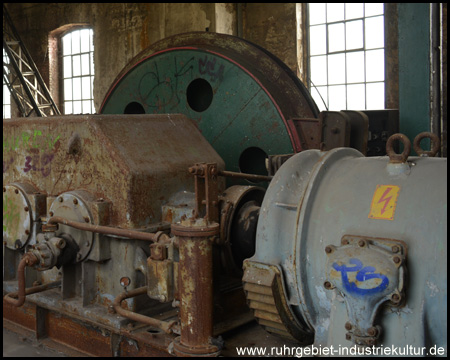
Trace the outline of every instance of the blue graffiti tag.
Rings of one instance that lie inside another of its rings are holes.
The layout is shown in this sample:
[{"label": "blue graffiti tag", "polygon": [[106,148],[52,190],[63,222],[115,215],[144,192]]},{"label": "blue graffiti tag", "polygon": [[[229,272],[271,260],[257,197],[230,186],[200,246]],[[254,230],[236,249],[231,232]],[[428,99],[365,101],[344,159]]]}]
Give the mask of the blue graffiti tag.
[{"label": "blue graffiti tag", "polygon": [[[348,261],[355,266],[351,267],[347,267],[346,265],[339,265],[335,263],[332,265],[335,270],[341,272],[342,280],[345,290],[349,293],[362,296],[371,295],[384,291],[387,287],[389,283],[389,279],[385,275],[372,273],[376,270],[374,267],[370,266],[363,267],[362,262],[357,259],[353,258]],[[347,273],[350,272],[358,272],[356,275],[356,280],[361,282],[366,281],[372,279],[380,279],[382,280],[381,284],[374,288],[366,289],[359,288],[355,283],[349,281]]]}]

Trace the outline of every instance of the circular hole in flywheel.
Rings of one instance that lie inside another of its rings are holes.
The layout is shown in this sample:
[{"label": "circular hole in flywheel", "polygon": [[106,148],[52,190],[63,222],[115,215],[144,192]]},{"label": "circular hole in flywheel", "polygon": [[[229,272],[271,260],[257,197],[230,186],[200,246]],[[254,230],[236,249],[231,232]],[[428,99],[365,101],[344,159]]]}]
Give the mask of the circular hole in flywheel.
[{"label": "circular hole in flywheel", "polygon": [[213,90],[209,82],[203,79],[199,78],[194,80],[188,85],[186,93],[187,97],[187,101],[189,105],[194,111],[198,112],[202,112],[209,108],[212,102],[213,96]]},{"label": "circular hole in flywheel", "polygon": [[138,102],[131,102],[125,107],[124,112],[124,114],[145,114],[145,110],[143,106]]},{"label": "circular hole in flywheel", "polygon": [[239,159],[239,167],[241,172],[244,173],[262,175],[268,175],[268,173],[265,162],[268,157],[267,153],[259,147],[249,147],[242,152]]}]

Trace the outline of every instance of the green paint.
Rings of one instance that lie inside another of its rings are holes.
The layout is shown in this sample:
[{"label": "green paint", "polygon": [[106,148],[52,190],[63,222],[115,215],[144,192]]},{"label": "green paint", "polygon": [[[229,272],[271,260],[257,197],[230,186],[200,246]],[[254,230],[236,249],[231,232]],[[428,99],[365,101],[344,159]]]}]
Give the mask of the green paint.
[{"label": "green paint", "polygon": [[[275,105],[258,82],[237,65],[220,56],[202,51],[178,49],[155,55],[132,69],[116,87],[102,110],[103,114],[122,114],[129,103],[136,102],[142,105],[146,113],[181,113],[194,120],[205,137],[224,160],[228,170],[239,171],[239,157],[248,147],[260,147],[267,155],[293,153],[293,148],[286,127]],[[190,95],[202,102],[207,96],[203,89],[196,88],[189,94],[190,84],[197,79],[204,79],[212,88],[212,101],[205,111],[196,111],[192,109],[188,99]]]},{"label": "green paint", "polygon": [[20,217],[20,210],[17,204],[12,200],[5,194],[3,197],[3,232],[10,231],[16,229],[19,223]]},{"label": "green paint", "polygon": [[[430,4],[424,3],[398,3],[398,30],[399,58],[399,98],[400,132],[406,135],[412,141],[421,132],[430,131]],[[428,139],[420,143],[423,149],[429,149],[430,143]]]},{"label": "green paint", "polygon": [[3,152],[6,153],[11,151],[15,151],[19,149],[23,149],[27,150],[32,148],[37,149],[41,151],[54,150],[56,142],[60,139],[60,135],[48,134],[44,136],[40,130],[35,130],[32,132],[23,132],[19,135],[15,136],[11,134],[3,134]]}]

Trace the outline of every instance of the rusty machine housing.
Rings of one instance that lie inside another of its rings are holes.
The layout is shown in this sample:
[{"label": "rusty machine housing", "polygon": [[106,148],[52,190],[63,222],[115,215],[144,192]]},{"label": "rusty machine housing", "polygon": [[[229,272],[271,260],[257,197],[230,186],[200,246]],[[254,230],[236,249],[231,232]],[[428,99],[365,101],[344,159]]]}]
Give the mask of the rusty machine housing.
[{"label": "rusty machine housing", "polygon": [[[115,80],[102,105],[100,114],[11,119],[3,120],[3,318],[32,330],[39,340],[48,337],[94,356],[219,356],[224,350],[222,335],[256,319],[264,330],[299,347],[356,346],[365,349],[375,346],[437,346],[447,350],[446,322],[439,320],[447,311],[446,254],[447,250],[446,209],[447,159],[434,158],[440,142],[433,134],[421,134],[413,141],[418,157],[409,157],[411,143],[401,133],[386,139],[387,156],[367,158],[368,117],[360,111],[320,112],[297,78],[272,54],[243,40],[216,34],[192,33],[165,39],[136,56]],[[433,149],[425,152],[419,145],[423,137],[432,139]],[[404,144],[404,152],[397,154],[396,140]]]}]

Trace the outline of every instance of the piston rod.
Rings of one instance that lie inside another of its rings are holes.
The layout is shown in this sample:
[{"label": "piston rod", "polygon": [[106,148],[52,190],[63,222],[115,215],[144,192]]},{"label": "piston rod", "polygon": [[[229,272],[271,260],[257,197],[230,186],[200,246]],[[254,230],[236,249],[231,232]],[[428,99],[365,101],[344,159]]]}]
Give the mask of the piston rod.
[{"label": "piston rod", "polygon": [[53,216],[48,220],[47,224],[61,224],[69,226],[80,230],[103,234],[108,235],[120,236],[132,239],[151,241],[156,243],[161,240],[165,241],[165,237],[161,236],[165,234],[161,232],[155,233],[149,233],[141,232],[133,230],[122,229],[105,226],[89,224],[71,220],[61,217],[57,216]]},{"label": "piston rod", "polygon": [[260,175],[252,174],[242,173],[227,171],[219,171],[218,174],[220,176],[235,178],[240,178],[252,181],[257,181],[257,182],[261,181],[265,181],[269,182],[271,181],[273,177],[271,176]]}]

